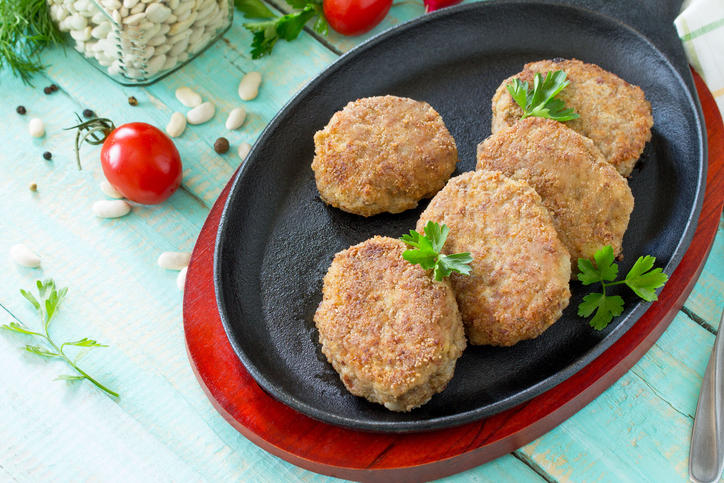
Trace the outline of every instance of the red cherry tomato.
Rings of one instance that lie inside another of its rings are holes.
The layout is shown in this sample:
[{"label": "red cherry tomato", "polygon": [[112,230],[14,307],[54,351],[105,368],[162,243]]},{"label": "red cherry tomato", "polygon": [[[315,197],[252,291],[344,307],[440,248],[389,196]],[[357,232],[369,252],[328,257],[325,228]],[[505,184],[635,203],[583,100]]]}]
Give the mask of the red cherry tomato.
[{"label": "red cherry tomato", "polygon": [[375,27],[382,21],[389,11],[393,0],[323,0],[323,6],[324,14],[329,24],[333,29],[341,34],[349,36],[358,35],[367,32]]},{"label": "red cherry tomato", "polygon": [[113,187],[129,200],[148,205],[158,204],[164,201],[179,188],[182,178],[182,165],[179,153],[171,139],[159,129],[146,123],[136,122],[123,125],[112,131],[103,144],[101,152],[101,164],[106,178]]}]

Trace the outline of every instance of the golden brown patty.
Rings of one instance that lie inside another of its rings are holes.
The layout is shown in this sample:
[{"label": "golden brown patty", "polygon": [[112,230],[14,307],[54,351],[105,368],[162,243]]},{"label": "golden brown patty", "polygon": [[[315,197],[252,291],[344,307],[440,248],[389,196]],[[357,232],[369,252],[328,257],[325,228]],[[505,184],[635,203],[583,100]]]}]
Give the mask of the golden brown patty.
[{"label": "golden brown patty", "polygon": [[559,237],[570,253],[573,274],[577,273],[577,258],[594,259],[595,251],[607,245],[611,245],[616,255],[621,254],[623,238],[635,203],[628,183],[606,160],[590,139],[584,137],[556,121],[535,117],[523,120],[494,134],[478,146],[477,169],[497,170],[514,179],[526,181],[541,197],[543,205],[549,210]]},{"label": "golden brown patty", "polygon": [[421,199],[431,197],[441,189],[452,173],[458,160],[456,145],[438,113],[428,103],[392,96],[362,98],[347,105],[342,111],[335,113],[326,127],[315,134],[315,157],[312,164],[318,189],[323,200],[327,203],[348,212],[368,216],[384,212],[398,213],[415,207]]},{"label": "golden brown patty", "polygon": [[324,279],[323,299],[314,316],[323,352],[351,393],[383,405],[393,411],[408,411],[424,404],[435,394],[442,391],[452,377],[456,361],[466,347],[464,331],[455,297],[448,281],[435,282],[429,272],[404,260],[401,255],[407,247],[403,241],[377,236],[337,254]]},{"label": "golden brown patty", "polygon": [[416,225],[419,233],[429,220],[446,224],[450,231],[443,249],[445,254],[470,252],[473,258],[471,275],[452,274],[450,278],[470,344],[508,346],[523,340],[537,337],[558,319],[569,302],[570,257],[557,235],[548,212],[542,205],[539,195],[526,183],[509,179],[498,172],[475,171],[453,178],[432,200]]},{"label": "golden brown patty", "polygon": [[573,108],[581,117],[566,122],[567,126],[582,135],[590,138],[603,154],[622,176],[629,176],[635,164],[642,153],[646,143],[651,139],[651,129],[653,122],[650,103],[645,99],[643,91],[639,87],[629,84],[620,78],[596,65],[585,63],[574,59],[557,61],[546,60],[527,64],[522,72],[504,81],[498,89],[492,101],[493,114],[492,125],[493,133],[512,125],[520,119],[522,111],[509,94],[505,86],[515,78],[525,81],[531,86],[535,73],[540,72],[544,77],[548,71],[564,70],[570,83],[556,98],[565,102],[566,108]]}]

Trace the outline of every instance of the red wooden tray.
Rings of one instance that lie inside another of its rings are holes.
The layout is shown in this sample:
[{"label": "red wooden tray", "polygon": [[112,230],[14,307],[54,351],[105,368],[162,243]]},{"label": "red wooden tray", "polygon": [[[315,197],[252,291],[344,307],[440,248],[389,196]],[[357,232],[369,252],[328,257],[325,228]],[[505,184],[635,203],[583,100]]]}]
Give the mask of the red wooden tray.
[{"label": "red wooden tray", "polygon": [[315,472],[346,479],[364,481],[425,481],[455,474],[480,465],[519,448],[549,431],[584,407],[627,372],[649,349],[669,325],[692,291],[713,243],[721,215],[724,198],[724,126],[713,97],[699,76],[694,74],[708,129],[709,164],[704,202],[693,241],[656,302],[616,343],[586,367],[555,387],[523,404],[483,420],[448,429],[412,434],[386,434],[362,432],[334,426],[314,420],[287,407],[262,391],[240,362],[227,339],[217,309],[213,279],[213,258],[218,224],[231,183],[223,190],[204,225],[194,249],[187,276],[183,313],[187,349],[192,367],[202,387],[214,406],[229,423],[258,446],[290,463]]}]

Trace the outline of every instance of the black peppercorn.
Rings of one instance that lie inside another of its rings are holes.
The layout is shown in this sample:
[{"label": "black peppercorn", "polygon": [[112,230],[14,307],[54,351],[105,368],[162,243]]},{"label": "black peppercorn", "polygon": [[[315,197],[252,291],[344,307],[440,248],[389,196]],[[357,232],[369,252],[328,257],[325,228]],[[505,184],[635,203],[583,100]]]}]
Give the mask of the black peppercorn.
[{"label": "black peppercorn", "polygon": [[55,92],[59,90],[58,86],[56,84],[52,84],[49,86],[52,92]]},{"label": "black peppercorn", "polygon": [[46,160],[50,160],[52,157],[52,153],[48,151],[47,151],[43,153],[43,158]]},{"label": "black peppercorn", "polygon": [[25,107],[21,105],[20,105],[16,108],[16,112],[19,114],[23,115],[27,112]]},{"label": "black peppercorn", "polygon": [[85,109],[83,112],[83,116],[87,118],[91,118],[94,116],[94,112],[93,111],[89,109]]},{"label": "black peppercorn", "polygon": [[221,137],[216,140],[216,141],[214,145],[214,149],[217,153],[222,154],[228,152],[229,148],[229,142],[226,138],[222,137]]},{"label": "black peppercorn", "polygon": [[138,105],[138,101],[137,100],[134,96],[130,96],[128,99],[128,103],[132,106],[134,106]]},{"label": "black peppercorn", "polygon": [[51,87],[49,86],[44,88],[44,93],[47,95],[51,94],[53,92]]}]

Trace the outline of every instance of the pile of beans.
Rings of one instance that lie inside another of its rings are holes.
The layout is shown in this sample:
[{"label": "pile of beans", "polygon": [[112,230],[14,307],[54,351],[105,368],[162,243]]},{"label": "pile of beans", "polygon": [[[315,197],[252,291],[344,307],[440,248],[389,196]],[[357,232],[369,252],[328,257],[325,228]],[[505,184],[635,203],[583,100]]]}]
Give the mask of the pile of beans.
[{"label": "pile of beans", "polygon": [[233,4],[225,0],[48,0],[52,17],[58,24],[61,31],[69,32],[76,44],[74,48],[89,58],[95,58],[100,65],[106,67],[110,76],[120,75],[133,82],[144,82],[184,62],[201,51],[220,34],[230,24]]}]

